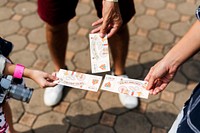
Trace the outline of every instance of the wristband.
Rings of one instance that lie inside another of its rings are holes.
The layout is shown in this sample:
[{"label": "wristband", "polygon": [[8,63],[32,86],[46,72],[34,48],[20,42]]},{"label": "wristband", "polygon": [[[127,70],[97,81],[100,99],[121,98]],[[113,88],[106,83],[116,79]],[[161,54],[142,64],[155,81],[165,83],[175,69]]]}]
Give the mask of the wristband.
[{"label": "wristband", "polygon": [[114,2],[118,2],[118,0],[106,0],[104,1]]},{"label": "wristband", "polygon": [[23,75],[24,69],[25,67],[23,65],[19,64],[17,64],[14,71],[13,77],[16,78],[21,79]]}]

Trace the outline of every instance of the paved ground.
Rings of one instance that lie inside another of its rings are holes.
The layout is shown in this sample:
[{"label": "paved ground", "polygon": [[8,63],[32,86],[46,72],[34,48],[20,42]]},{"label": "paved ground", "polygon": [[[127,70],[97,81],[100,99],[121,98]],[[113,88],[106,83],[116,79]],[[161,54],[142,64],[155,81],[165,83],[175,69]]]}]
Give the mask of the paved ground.
[{"label": "paved ground", "polygon": [[[183,105],[184,101],[189,97],[200,76],[200,55],[197,54],[183,65],[178,72],[175,78],[164,92],[156,96],[150,96],[149,100],[140,99],[140,105],[137,109],[129,110],[125,109],[119,102],[117,94],[100,91],[96,93],[84,91],[77,89],[66,89],[64,97],[60,105],[52,108],[46,107],[43,103],[43,94],[44,90],[39,88],[33,81],[27,79],[27,85],[36,89],[29,104],[18,102],[20,101],[10,100],[10,104],[12,108],[14,125],[17,131],[25,133],[166,133],[174,120],[177,114]],[[183,36],[195,19],[194,13],[197,6],[197,0],[135,0],[137,13],[134,19],[129,23],[130,35],[131,35],[129,52],[127,62],[127,74],[132,78],[143,79],[151,66],[157,61]],[[15,46],[10,58],[15,62],[24,64],[26,67],[43,70],[49,72],[53,72],[53,66],[49,55],[45,38],[44,24],[39,18],[36,12],[37,9],[36,0],[0,0],[0,35],[13,42]],[[71,70],[90,73],[90,68],[88,42],[88,34],[91,29],[91,22],[97,19],[93,4],[90,0],[80,0],[77,10],[77,16],[69,23],[69,32],[70,36],[69,41],[68,52],[66,62]]]}]

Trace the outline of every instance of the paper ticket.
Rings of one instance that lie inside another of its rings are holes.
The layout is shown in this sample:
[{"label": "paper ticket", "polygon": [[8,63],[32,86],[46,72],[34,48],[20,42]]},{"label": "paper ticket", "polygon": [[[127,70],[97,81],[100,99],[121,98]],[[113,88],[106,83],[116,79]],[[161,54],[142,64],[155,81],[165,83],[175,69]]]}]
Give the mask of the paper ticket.
[{"label": "paper ticket", "polygon": [[147,81],[143,81],[139,80],[124,78],[115,76],[107,75],[106,75],[104,79],[103,83],[101,87],[102,90],[110,91],[111,92],[127,94],[127,95],[139,97],[148,99],[149,91],[145,89],[147,86],[148,81],[147,83]]},{"label": "paper ticket", "polygon": [[90,53],[91,63],[92,73],[96,73],[110,71],[110,65],[109,54],[108,43],[107,36],[106,36],[103,38],[101,38],[99,34],[89,34],[90,46]]},{"label": "paper ticket", "polygon": [[56,76],[60,79],[56,81],[56,83],[66,86],[82,89],[86,90],[93,91],[97,92],[100,86],[102,79],[102,77],[100,76],[93,75],[81,73],[67,70],[61,69],[60,69]]}]

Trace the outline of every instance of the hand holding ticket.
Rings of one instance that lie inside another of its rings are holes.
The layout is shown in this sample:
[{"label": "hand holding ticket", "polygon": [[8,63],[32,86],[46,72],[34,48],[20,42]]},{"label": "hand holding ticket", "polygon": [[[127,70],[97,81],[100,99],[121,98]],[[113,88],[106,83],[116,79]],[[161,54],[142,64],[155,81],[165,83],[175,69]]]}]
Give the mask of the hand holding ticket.
[{"label": "hand holding ticket", "polygon": [[150,91],[146,90],[147,84],[149,82],[145,81],[138,80],[125,78],[115,76],[107,75],[106,75],[104,79],[103,83],[101,87],[102,90],[110,91],[111,92],[127,94],[127,95],[134,96],[138,97],[145,98],[147,99],[149,94],[149,92]]}]

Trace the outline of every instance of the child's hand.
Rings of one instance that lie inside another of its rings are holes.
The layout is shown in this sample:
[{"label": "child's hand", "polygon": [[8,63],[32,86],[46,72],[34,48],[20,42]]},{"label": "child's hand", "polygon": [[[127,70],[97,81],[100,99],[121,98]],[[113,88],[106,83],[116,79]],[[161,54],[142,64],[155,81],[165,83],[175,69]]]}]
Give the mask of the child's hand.
[{"label": "child's hand", "polygon": [[30,78],[33,80],[42,88],[54,86],[57,84],[55,83],[52,82],[59,79],[57,77],[45,72],[37,70],[31,70]]}]

